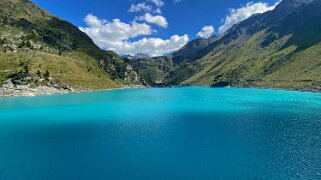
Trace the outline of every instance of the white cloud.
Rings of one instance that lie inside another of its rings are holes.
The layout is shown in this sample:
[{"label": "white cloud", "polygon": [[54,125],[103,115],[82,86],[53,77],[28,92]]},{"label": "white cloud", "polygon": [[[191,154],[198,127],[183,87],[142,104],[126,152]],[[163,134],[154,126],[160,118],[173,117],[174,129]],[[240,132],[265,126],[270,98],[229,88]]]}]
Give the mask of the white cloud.
[{"label": "white cloud", "polygon": [[153,9],[153,7],[149,5],[148,5],[145,3],[141,3],[137,4],[132,4],[129,10],[129,12],[141,12],[139,11],[151,12]]},{"label": "white cloud", "polygon": [[156,8],[158,9],[154,10],[154,13],[158,14],[162,14],[162,10],[160,8]]},{"label": "white cloud", "polygon": [[91,14],[86,16],[85,21],[88,27],[80,27],[80,31],[81,30],[89,35],[97,45],[104,49],[113,50],[120,54],[131,54],[133,55],[141,52],[148,54],[152,56],[157,56],[177,50],[184,46],[189,40],[188,35],[179,36],[175,35],[168,39],[152,38],[145,38],[135,41],[131,41],[132,38],[136,38],[142,36],[150,35],[156,32],[148,25],[144,23],[139,23],[135,21],[130,23],[125,23],[119,20],[120,19],[115,19],[111,22],[97,17]]},{"label": "white cloud", "polygon": [[83,32],[87,33],[95,42],[98,45],[103,48],[107,48],[116,44],[117,44],[122,41],[131,38],[133,38],[144,35],[150,35],[154,33],[154,30],[148,25],[144,23],[141,23],[133,22],[129,24],[122,22],[118,19],[115,19],[111,22],[107,22],[109,21],[99,19],[95,16],[91,14],[90,14],[86,16],[85,21],[88,27],[84,28],[80,28]]},{"label": "white cloud", "polygon": [[227,15],[223,21],[224,23],[223,25],[219,27],[219,33],[223,33],[233,26],[233,25],[238,23],[246,19],[255,14],[262,13],[272,10],[281,2],[279,0],[277,3],[271,6],[268,3],[262,2],[255,3],[251,2],[247,3],[246,6],[244,6],[238,9],[230,9],[230,11],[229,15]]},{"label": "white cloud", "polygon": [[164,6],[164,4],[165,4],[163,0],[149,0],[156,5],[158,7]]},{"label": "white cloud", "polygon": [[145,12],[150,12],[158,14],[162,14],[162,12],[160,8],[158,8],[154,9],[154,7],[145,3],[140,3],[136,4],[131,4],[131,6],[129,10],[127,11],[132,13],[144,11]]},{"label": "white cloud", "polygon": [[181,48],[189,42],[189,38],[188,35],[178,36],[179,35],[175,35],[170,38],[166,40],[165,40],[158,38],[144,38],[140,40],[133,42],[125,41],[121,43],[119,47],[113,48],[110,49],[115,51],[121,54],[129,54],[134,55],[141,52],[142,53],[148,54],[151,56],[160,56],[170,52],[175,51]]},{"label": "white cloud", "polygon": [[165,17],[161,16],[162,15],[157,15],[155,16],[149,13],[147,13],[143,16],[137,17],[135,19],[140,21],[144,21],[148,23],[157,25],[161,27],[167,28],[168,27],[168,23]]},{"label": "white cloud", "polygon": [[201,38],[208,38],[210,37],[214,34],[215,30],[214,32],[214,27],[212,26],[204,26],[201,31],[197,33],[197,37],[198,36]]}]

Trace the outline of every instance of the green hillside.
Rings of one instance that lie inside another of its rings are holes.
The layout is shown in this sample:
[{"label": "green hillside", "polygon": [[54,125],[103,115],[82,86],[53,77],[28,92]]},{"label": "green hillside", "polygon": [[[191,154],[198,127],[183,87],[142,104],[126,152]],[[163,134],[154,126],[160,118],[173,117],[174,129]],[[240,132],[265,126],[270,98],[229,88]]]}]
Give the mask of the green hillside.
[{"label": "green hillside", "polygon": [[321,16],[321,2],[317,0],[285,0],[274,10],[260,15],[256,15],[236,25],[207,47],[201,49],[197,54],[205,53],[205,56],[192,62],[181,65],[167,77],[168,84],[192,85],[210,86],[219,87],[225,86],[258,87],[286,88],[291,89],[309,89],[307,90],[321,89],[321,26],[320,22]]},{"label": "green hillside", "polygon": [[39,71],[43,74],[47,71],[49,71],[51,77],[65,84],[71,85],[73,87],[79,89],[104,89],[117,88],[118,86],[115,82],[108,77],[105,72],[100,69],[96,64],[94,59],[79,60],[65,57],[45,54],[28,54],[6,53],[0,53],[0,80],[3,82],[7,77],[24,69],[25,66],[28,66],[31,74],[35,74]]},{"label": "green hillside", "polygon": [[0,75],[1,83],[11,75],[19,72],[24,65],[31,69],[30,73],[49,71],[53,78],[71,86],[83,89],[91,89],[114,88],[122,84],[140,84],[140,79],[135,71],[133,71],[130,64],[113,52],[101,50],[89,37],[75,26],[57,17],[51,15],[28,0],[0,0],[0,49],[1,53],[0,64]]}]

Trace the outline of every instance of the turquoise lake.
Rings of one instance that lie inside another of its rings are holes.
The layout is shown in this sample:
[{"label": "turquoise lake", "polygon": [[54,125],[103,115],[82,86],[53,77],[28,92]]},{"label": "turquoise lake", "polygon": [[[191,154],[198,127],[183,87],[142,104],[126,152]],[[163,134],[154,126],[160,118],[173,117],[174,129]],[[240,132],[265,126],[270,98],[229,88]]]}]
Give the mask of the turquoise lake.
[{"label": "turquoise lake", "polygon": [[224,88],[219,89],[192,87],[188,88],[137,89],[36,97],[0,97],[0,180],[17,180],[22,179],[45,180],[128,180],[132,179],[143,180],[158,180],[181,179],[185,180],[232,179],[321,179],[321,94],[275,90]]}]

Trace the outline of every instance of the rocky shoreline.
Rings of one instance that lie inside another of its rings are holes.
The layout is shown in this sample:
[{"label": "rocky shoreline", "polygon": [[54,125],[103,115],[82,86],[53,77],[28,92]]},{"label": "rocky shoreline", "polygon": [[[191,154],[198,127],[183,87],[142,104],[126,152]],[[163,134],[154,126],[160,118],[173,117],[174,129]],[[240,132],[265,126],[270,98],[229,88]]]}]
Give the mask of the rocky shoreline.
[{"label": "rocky shoreline", "polygon": [[[47,86],[43,86],[31,87],[28,85],[17,85],[13,84],[11,80],[7,80],[0,88],[0,96],[30,96],[28,97],[36,96],[43,96],[47,95],[64,94],[82,92],[84,92],[84,90],[76,90],[68,86],[53,86],[51,87]],[[309,89],[293,89],[273,88],[269,88],[255,87],[253,88],[265,89],[286,90],[292,91],[307,92],[321,93],[321,88]],[[149,86],[135,85],[121,85],[119,89],[127,89],[150,88]],[[167,87],[165,88],[179,87],[183,87],[181,86],[166,86]],[[161,86],[157,88],[164,88],[165,86]],[[105,90],[113,90],[111,89],[104,89]],[[87,90],[88,93],[91,90]],[[103,91],[103,89],[102,90],[97,90],[99,91]]]},{"label": "rocky shoreline", "polygon": [[315,88],[317,89],[308,89],[298,90],[296,91],[303,92],[310,92],[317,93],[321,93],[321,89],[319,88]]},{"label": "rocky shoreline", "polygon": [[285,88],[281,88],[267,87],[255,87],[255,86],[252,88],[265,89],[280,90],[290,91],[305,92],[317,93],[321,93],[321,87],[312,88],[308,89],[302,89],[288,88],[289,89]]},{"label": "rocky shoreline", "polygon": [[[67,86],[61,83],[57,83],[57,82],[52,86],[48,86],[44,85],[44,86],[31,87],[30,85],[26,84],[17,84],[13,83],[13,80],[9,79],[5,81],[5,83],[1,86],[0,87],[0,97],[3,96],[28,96],[26,97],[41,96],[49,95],[62,94],[74,93],[83,92],[91,92],[91,90],[77,90],[69,86]],[[120,88],[117,89],[119,89],[148,88],[148,86],[138,85],[120,85]],[[100,90],[97,91],[109,90],[113,90],[111,89],[104,89]]]},{"label": "rocky shoreline", "polygon": [[31,87],[28,85],[17,85],[13,84],[11,80],[7,80],[0,89],[0,96],[40,96],[45,95],[62,94],[78,92],[72,88],[68,87],[64,87],[52,86],[54,87],[44,86]]}]

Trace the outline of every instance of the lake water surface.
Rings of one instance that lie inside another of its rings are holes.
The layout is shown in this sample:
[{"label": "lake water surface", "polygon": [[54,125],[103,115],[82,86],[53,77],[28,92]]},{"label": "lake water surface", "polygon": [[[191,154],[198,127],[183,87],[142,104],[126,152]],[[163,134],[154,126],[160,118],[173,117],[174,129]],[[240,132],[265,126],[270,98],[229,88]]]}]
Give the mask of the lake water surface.
[{"label": "lake water surface", "polygon": [[136,89],[38,97],[0,97],[0,180],[30,179],[35,180],[84,180],[123,180],[135,179],[140,180],[158,179],[162,180],[177,179],[299,179],[321,179],[321,94],[268,90],[228,88],[217,89],[192,87],[191,88],[153,89]]}]

